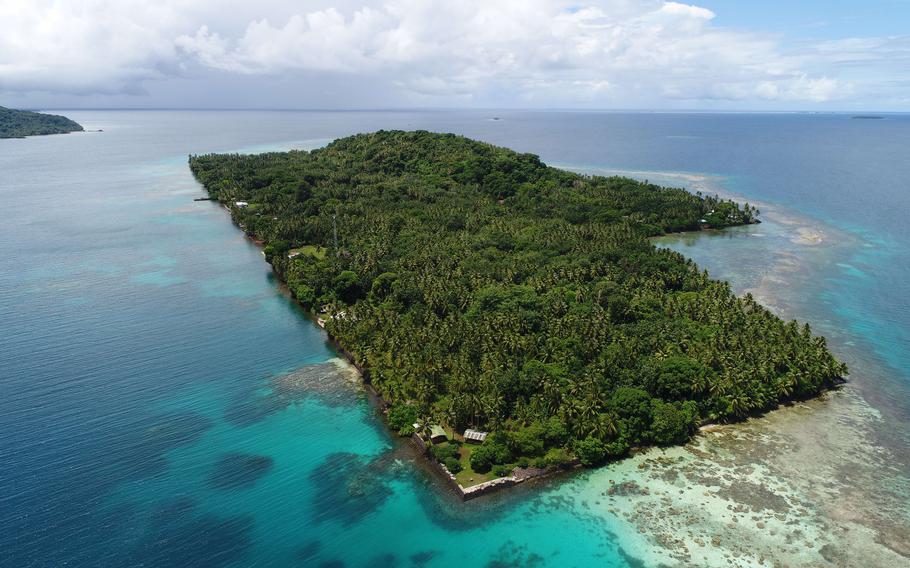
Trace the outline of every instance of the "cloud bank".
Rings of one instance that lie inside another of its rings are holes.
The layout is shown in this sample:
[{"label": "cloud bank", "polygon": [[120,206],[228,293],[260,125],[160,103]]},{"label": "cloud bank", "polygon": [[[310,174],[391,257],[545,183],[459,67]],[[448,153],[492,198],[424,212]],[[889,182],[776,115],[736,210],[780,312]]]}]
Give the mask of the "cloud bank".
[{"label": "cloud bank", "polygon": [[402,101],[436,104],[543,106],[653,106],[719,102],[757,104],[763,102],[821,103],[846,99],[859,92],[883,88],[875,70],[891,61],[910,58],[910,42],[905,38],[849,38],[789,49],[771,34],[717,27],[714,13],[700,6],[657,0],[610,0],[573,3],[556,0],[447,1],[433,0],[388,0],[384,2],[297,2],[270,0],[240,10],[225,2],[186,1],[150,2],[89,0],[69,3],[34,0],[0,3],[0,93],[50,92],[75,94],[140,93],[150,84],[219,73],[247,77],[292,77],[304,83],[328,76],[364,90],[364,102],[372,90],[396,93]]}]

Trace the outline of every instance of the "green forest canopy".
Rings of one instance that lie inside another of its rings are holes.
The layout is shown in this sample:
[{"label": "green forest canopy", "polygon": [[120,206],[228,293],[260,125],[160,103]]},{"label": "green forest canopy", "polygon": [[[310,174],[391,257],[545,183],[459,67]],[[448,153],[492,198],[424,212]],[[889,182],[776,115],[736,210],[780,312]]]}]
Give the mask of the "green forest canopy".
[{"label": "green forest canopy", "polygon": [[392,406],[389,424],[407,434],[416,418],[494,431],[485,444],[471,454],[475,470],[530,460],[547,464],[577,457],[586,465],[626,453],[631,446],[684,443],[701,421],[737,419],[792,398],[812,396],[847,372],[808,327],[783,321],[749,297],[736,298],[727,283],[713,280],[680,254],[653,246],[648,237],[675,231],[753,223],[755,210],[732,202],[619,177],[590,177],[547,167],[536,157],[446,133],[382,131],[343,138],[312,152],[190,156],[190,169],[211,195],[229,206],[236,222],[251,236],[265,241],[264,255],[303,305],[317,311],[328,305],[327,329],[369,374],[372,384]]},{"label": "green forest canopy", "polygon": [[83,127],[77,123],[63,116],[11,109],[0,106],[0,138],[19,138],[27,136],[65,133],[77,131],[83,131]]}]

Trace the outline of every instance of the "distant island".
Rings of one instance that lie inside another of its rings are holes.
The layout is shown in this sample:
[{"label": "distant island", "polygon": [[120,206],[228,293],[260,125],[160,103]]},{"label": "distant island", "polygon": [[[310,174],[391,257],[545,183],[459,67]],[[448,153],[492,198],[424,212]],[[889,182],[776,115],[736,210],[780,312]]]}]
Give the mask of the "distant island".
[{"label": "distant island", "polygon": [[251,237],[262,242],[264,255],[299,302],[313,313],[388,405],[388,425],[403,436],[414,436],[462,488],[485,486],[579,464],[593,465],[624,456],[638,446],[683,444],[706,422],[738,420],[835,385],[847,371],[808,326],[781,320],[749,296],[737,299],[726,282],[714,281],[683,255],[653,246],[648,238],[672,232],[722,228],[756,222],[757,211],[749,205],[619,177],[590,177],[545,166],[539,158],[448,133],[383,131],[344,138],[311,152],[190,156],[189,166],[211,196],[228,207],[235,222]]},{"label": "distant island", "polygon": [[28,136],[56,134],[83,131],[83,126],[63,116],[0,107],[0,138],[22,138]]}]

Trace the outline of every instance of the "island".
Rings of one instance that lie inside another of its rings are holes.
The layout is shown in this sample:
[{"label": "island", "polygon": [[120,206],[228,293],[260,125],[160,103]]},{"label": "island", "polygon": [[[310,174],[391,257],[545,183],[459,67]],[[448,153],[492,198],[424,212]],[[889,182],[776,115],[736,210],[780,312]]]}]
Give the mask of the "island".
[{"label": "island", "polygon": [[210,196],[226,206],[245,234],[263,244],[263,255],[297,300],[313,314],[384,402],[388,425],[401,436],[412,436],[465,495],[578,465],[591,466],[622,457],[640,447],[683,444],[705,423],[733,421],[770,410],[784,402],[811,397],[841,382],[848,369],[807,326],[781,320],[749,296],[737,297],[726,282],[714,280],[683,255],[654,246],[648,238],[672,232],[710,230],[757,222],[757,212],[751,205],[619,177],[586,176],[547,166],[537,157],[455,135],[426,132],[382,131],[339,139],[319,150],[256,154],[190,155],[189,166]]},{"label": "island", "polygon": [[85,130],[81,125],[63,116],[0,107],[0,138],[23,138],[28,136],[58,134],[81,131]]}]

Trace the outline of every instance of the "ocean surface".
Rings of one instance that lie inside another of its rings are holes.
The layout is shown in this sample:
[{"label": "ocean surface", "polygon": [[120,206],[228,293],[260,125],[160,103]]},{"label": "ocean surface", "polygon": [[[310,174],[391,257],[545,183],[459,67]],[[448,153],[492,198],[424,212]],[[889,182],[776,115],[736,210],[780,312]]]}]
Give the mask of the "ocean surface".
[{"label": "ocean surface", "polygon": [[[645,114],[489,111],[353,112],[89,111],[60,111],[94,131],[0,142],[0,567],[63,566],[459,566],[649,566],[655,564],[769,566],[774,558],[807,566],[910,566],[910,222],[910,115],[863,121],[839,114]],[[204,194],[187,169],[187,154],[313,148],[358,131],[417,128],[448,131],[539,154],[548,164],[594,173],[620,173],[759,203],[765,223],[718,233],[668,237],[659,242],[689,255],[740,293],[750,292],[785,317],[808,321],[851,366],[850,383],[839,393],[703,436],[688,449],[649,452],[626,462],[463,503],[442,488],[408,447],[387,433],[355,377],[337,358],[322,332],[290,300],[259,253],[215,203],[193,201]]]}]

